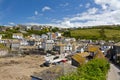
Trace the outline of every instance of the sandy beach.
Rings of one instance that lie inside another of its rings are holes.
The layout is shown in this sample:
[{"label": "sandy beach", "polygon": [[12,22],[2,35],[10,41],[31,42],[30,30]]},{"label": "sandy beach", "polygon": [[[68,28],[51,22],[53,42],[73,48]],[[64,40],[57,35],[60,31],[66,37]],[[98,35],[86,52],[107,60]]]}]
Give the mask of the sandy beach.
[{"label": "sandy beach", "polygon": [[30,76],[34,73],[35,73],[39,72],[48,68],[49,67],[40,67],[40,63],[41,65],[44,61],[44,57],[39,55],[40,56],[36,55],[28,55],[30,56],[20,57],[5,58],[0,58],[0,80],[30,80],[31,78]]}]

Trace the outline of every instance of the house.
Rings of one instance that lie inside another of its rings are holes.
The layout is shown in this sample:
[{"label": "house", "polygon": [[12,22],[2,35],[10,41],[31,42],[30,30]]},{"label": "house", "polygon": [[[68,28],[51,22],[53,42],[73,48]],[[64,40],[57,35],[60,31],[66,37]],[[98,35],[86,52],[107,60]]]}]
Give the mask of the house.
[{"label": "house", "polygon": [[2,39],[2,35],[0,35],[0,39]]},{"label": "house", "polygon": [[28,44],[27,40],[21,40],[20,43],[21,46],[27,46],[29,43]]},{"label": "house", "polygon": [[35,51],[36,47],[35,46],[31,46],[27,45],[25,46],[21,46],[19,47],[19,51],[21,51],[23,53],[27,53],[28,54],[32,53],[33,55],[32,51],[33,52],[34,49]]},{"label": "house", "polygon": [[23,34],[21,33],[13,33],[12,38],[17,39],[23,39]]},{"label": "house", "polygon": [[58,52],[59,54],[63,54],[65,52],[64,49],[65,44],[59,43],[57,44],[55,44],[53,48],[53,50]]},{"label": "house", "polygon": [[33,28],[30,26],[26,26],[26,30],[31,30]]},{"label": "house", "polygon": [[89,59],[96,58],[105,58],[104,55],[100,49],[100,46],[94,45],[88,45],[87,51],[90,53]]},{"label": "house", "polygon": [[84,46],[78,46],[76,50],[76,52],[80,52],[83,53],[84,51]]},{"label": "house", "polygon": [[112,46],[111,47],[108,51],[106,56],[107,58],[115,63],[116,63],[120,64],[120,42],[119,42],[117,43],[116,43]]},{"label": "house", "polygon": [[55,33],[56,37],[61,37],[63,35],[61,33],[57,32]]},{"label": "house", "polygon": [[42,28],[42,27],[37,25],[33,25],[30,27],[34,30],[41,30]]},{"label": "house", "polygon": [[46,40],[46,41],[42,43],[43,45],[43,49],[44,47],[45,52],[48,51],[52,50],[53,49],[54,41],[52,40]]},{"label": "house", "polygon": [[72,44],[69,43],[64,46],[64,51],[67,52],[71,52],[72,50]]},{"label": "house", "polygon": [[32,34],[30,38],[36,40],[37,38],[37,40],[41,38],[39,37],[41,36],[37,35]]},{"label": "house", "polygon": [[48,39],[48,36],[46,34],[42,34],[41,37],[43,39]]},{"label": "house", "polygon": [[82,64],[86,63],[88,60],[87,61],[87,56],[91,55],[87,52],[82,52],[84,53],[77,53],[72,56],[72,65],[78,67]]},{"label": "house", "polygon": [[10,48],[10,41],[12,40],[8,39],[0,39],[0,44],[2,44],[9,48]]},{"label": "house", "polygon": [[20,41],[18,40],[12,40],[11,43],[11,47],[10,45],[11,51],[18,51],[20,46]]},{"label": "house", "polygon": [[55,33],[47,33],[50,40],[51,39],[56,39],[57,37]]},{"label": "house", "polygon": [[8,48],[2,44],[0,44],[0,56],[4,56],[8,54],[9,52]]}]

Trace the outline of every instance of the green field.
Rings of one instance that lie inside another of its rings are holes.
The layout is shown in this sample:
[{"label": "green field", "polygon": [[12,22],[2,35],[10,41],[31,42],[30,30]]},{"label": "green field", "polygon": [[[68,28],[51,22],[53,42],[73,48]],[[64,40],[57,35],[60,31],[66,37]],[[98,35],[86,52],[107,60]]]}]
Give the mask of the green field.
[{"label": "green field", "polygon": [[100,36],[99,31],[99,29],[86,29],[84,30],[77,30],[71,31],[71,36]]},{"label": "green field", "polygon": [[[92,39],[102,39],[101,36],[102,38],[100,31],[102,29],[82,29],[78,30],[74,30],[70,31],[71,37],[74,37],[77,38],[75,37],[79,38]],[[105,35],[105,39],[117,39],[118,40],[119,39],[120,41],[120,30],[110,29],[104,29],[103,35],[104,34]]]},{"label": "green field", "polygon": [[120,39],[120,30],[111,30],[107,29],[106,28],[105,33],[106,36],[111,38],[112,37],[119,37]]}]

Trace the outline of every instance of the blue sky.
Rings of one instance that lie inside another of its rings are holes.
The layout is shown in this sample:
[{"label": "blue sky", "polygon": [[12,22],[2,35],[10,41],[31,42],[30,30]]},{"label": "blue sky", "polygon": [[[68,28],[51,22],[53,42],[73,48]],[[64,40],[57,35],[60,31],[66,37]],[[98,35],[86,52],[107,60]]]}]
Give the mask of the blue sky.
[{"label": "blue sky", "polygon": [[43,24],[56,26],[65,27],[79,27],[88,26],[101,25],[118,24],[120,23],[120,16],[119,18],[120,12],[120,0],[0,0],[0,25],[8,25],[25,24],[30,24],[32,25],[37,24],[35,25]]}]

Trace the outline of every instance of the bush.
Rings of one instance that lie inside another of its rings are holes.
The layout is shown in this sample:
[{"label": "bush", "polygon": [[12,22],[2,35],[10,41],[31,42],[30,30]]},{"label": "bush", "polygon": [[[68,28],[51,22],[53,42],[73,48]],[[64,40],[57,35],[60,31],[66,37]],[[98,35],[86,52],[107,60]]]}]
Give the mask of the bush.
[{"label": "bush", "polygon": [[57,80],[106,80],[106,75],[110,67],[110,66],[107,60],[105,59],[94,59],[92,60],[78,68],[76,73],[72,73],[61,77]]}]

